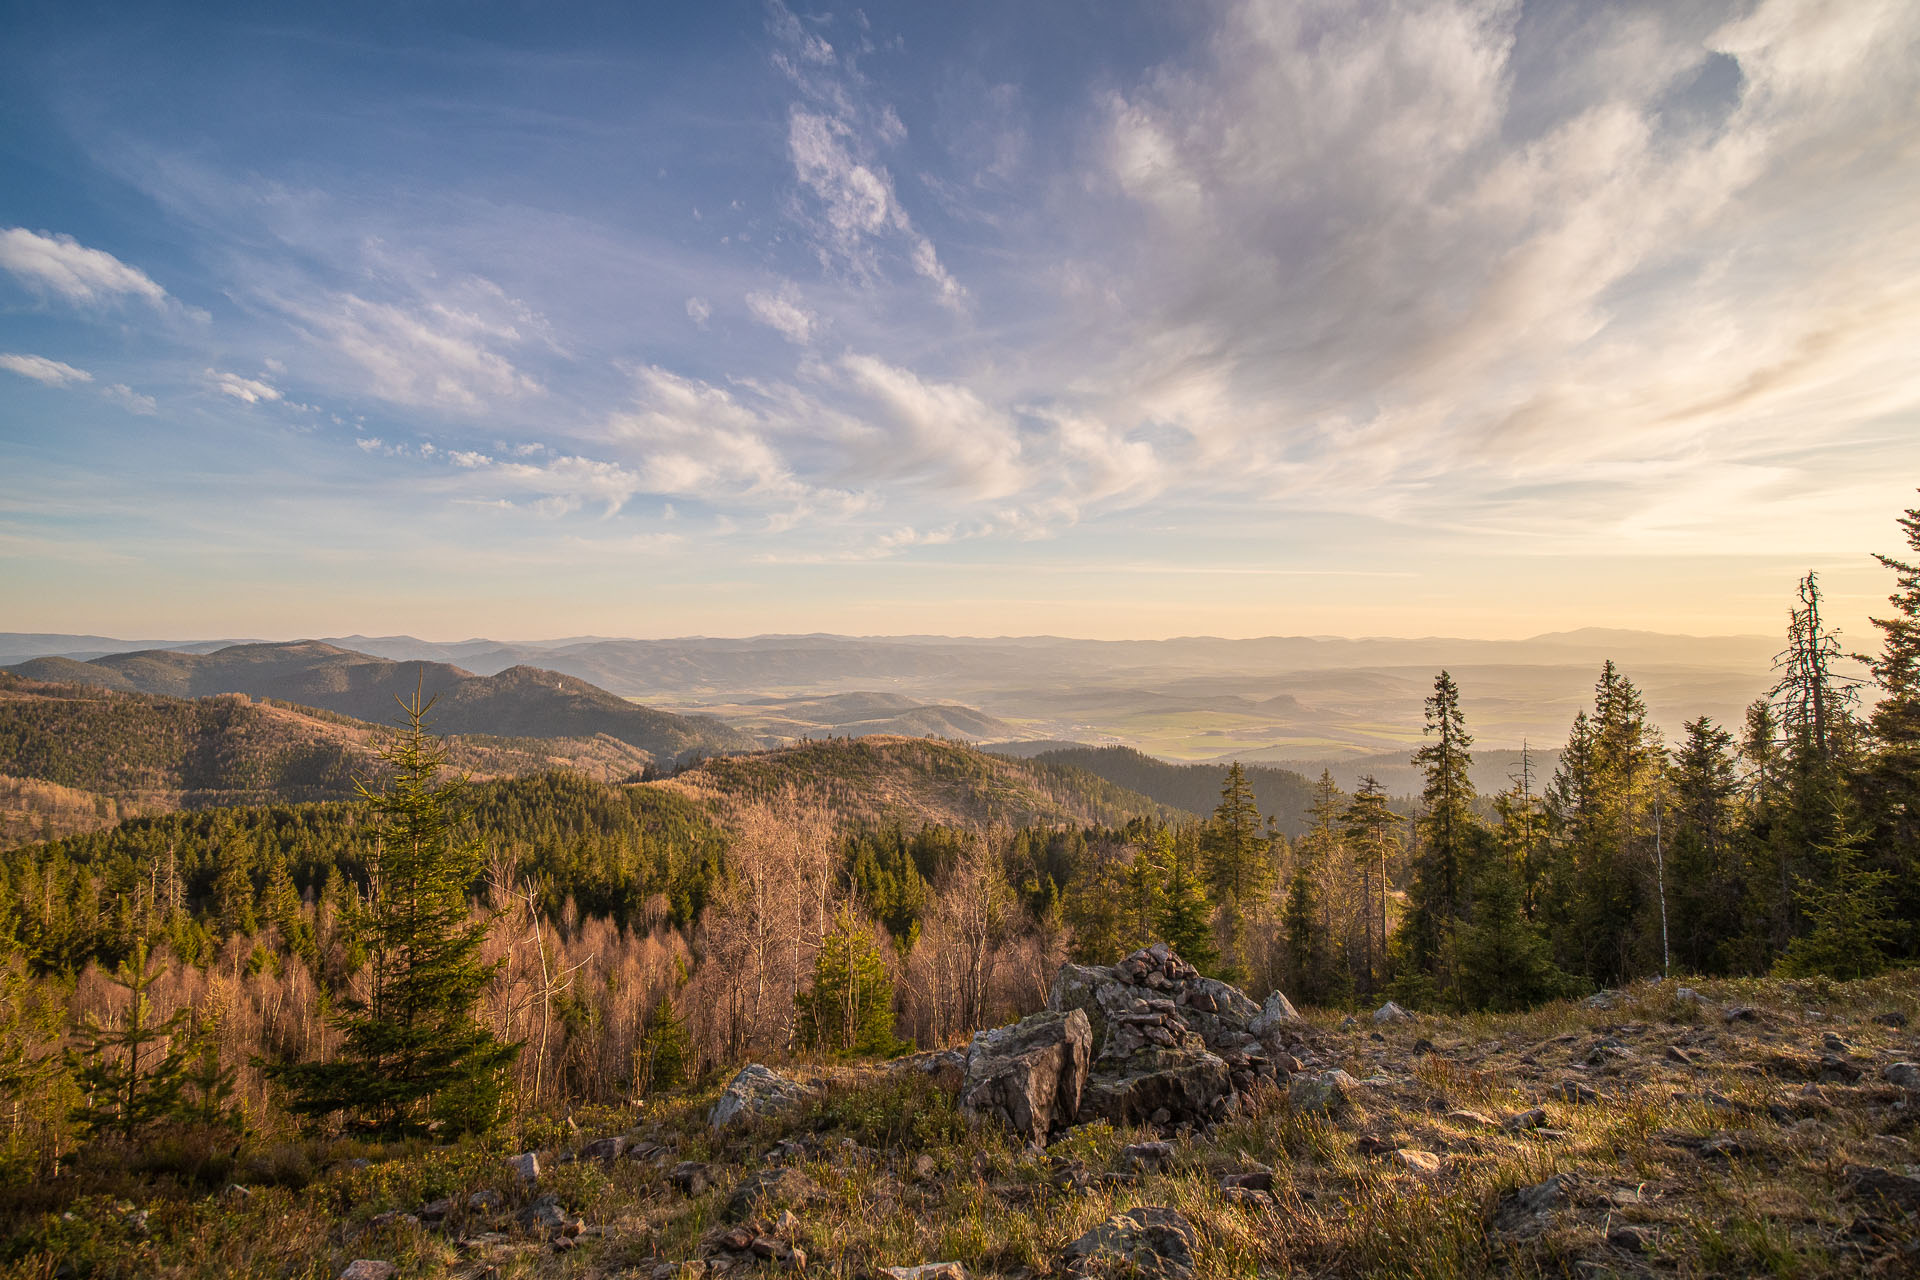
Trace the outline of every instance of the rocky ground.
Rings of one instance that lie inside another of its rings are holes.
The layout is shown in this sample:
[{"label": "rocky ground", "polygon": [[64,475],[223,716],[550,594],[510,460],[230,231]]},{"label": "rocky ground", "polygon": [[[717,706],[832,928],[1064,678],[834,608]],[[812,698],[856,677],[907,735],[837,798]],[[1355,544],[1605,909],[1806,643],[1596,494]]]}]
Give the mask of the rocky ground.
[{"label": "rocky ground", "polygon": [[569,1277],[713,1280],[764,1274],[955,1280],[957,1276],[1554,1275],[1920,1275],[1920,976],[1844,985],[1775,982],[1650,984],[1512,1017],[1292,1016],[1147,956],[1135,972],[1069,972],[1050,1013],[981,1038],[973,1056],[931,1054],[884,1068],[794,1064],[636,1112],[579,1115],[530,1153],[470,1146],[378,1151],[285,1147],[236,1168],[237,1185],[209,1197],[124,1185],[41,1208],[16,1188],[0,1276]]}]

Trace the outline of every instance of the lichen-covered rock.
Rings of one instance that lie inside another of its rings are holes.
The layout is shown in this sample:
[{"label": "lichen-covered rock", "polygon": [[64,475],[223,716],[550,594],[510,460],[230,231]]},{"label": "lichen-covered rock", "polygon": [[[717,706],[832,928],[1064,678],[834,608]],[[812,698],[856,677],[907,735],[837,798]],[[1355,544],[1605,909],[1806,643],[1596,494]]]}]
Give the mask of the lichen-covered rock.
[{"label": "lichen-covered rock", "polygon": [[751,1173],[739,1183],[729,1200],[727,1213],[731,1219],[737,1219],[803,1204],[820,1194],[819,1185],[796,1169],[789,1166],[780,1166]]},{"label": "lichen-covered rock", "polygon": [[1202,1048],[1154,1048],[1119,1059],[1103,1059],[1099,1070],[1090,1076],[1080,1104],[1079,1120],[1104,1119],[1115,1125],[1166,1125],[1180,1123],[1206,1124],[1227,1116],[1234,1092],[1228,1063]]},{"label": "lichen-covered rock", "polygon": [[1121,1276],[1159,1277],[1163,1280],[1184,1280],[1194,1274],[1199,1235],[1190,1222],[1174,1209],[1162,1207],[1140,1207],[1110,1218],[1069,1244],[1061,1259],[1063,1268],[1071,1275],[1088,1277]]},{"label": "lichen-covered rock", "polygon": [[1018,1023],[977,1033],[970,1044],[959,1103],[963,1114],[998,1123],[1036,1143],[1044,1143],[1050,1131],[1071,1125],[1081,1106],[1092,1057],[1092,1031],[1083,1010],[1064,1011],[1042,1011]]},{"label": "lichen-covered rock", "polygon": [[719,1130],[746,1118],[773,1114],[805,1099],[812,1092],[794,1081],[758,1064],[748,1064],[734,1076],[710,1111],[709,1122],[712,1129]]},{"label": "lichen-covered rock", "polygon": [[1312,1077],[1296,1077],[1290,1082],[1289,1095],[1293,1107],[1298,1111],[1331,1116],[1344,1112],[1350,1104],[1349,1092],[1359,1083],[1348,1073],[1336,1068]]},{"label": "lichen-covered rock", "polygon": [[384,1260],[357,1259],[350,1262],[340,1274],[339,1280],[392,1280],[399,1270],[395,1264]]},{"label": "lichen-covered rock", "polygon": [[1389,1001],[1372,1014],[1373,1020],[1376,1024],[1402,1023],[1412,1021],[1413,1015],[1395,1002]]}]

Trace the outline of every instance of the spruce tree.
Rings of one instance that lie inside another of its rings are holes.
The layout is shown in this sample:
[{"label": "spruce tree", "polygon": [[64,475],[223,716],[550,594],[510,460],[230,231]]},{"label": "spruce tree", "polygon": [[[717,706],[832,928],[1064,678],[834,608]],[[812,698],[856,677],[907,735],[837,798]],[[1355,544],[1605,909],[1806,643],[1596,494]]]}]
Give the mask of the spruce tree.
[{"label": "spruce tree", "polygon": [[1164,833],[1160,848],[1166,878],[1157,924],[1160,937],[1181,957],[1202,971],[1212,971],[1217,958],[1212,938],[1211,913],[1197,862],[1197,839],[1192,828],[1176,833]]},{"label": "spruce tree", "polygon": [[1822,975],[1844,981],[1872,976],[1887,968],[1886,946],[1892,935],[1889,872],[1862,866],[1863,834],[1857,831],[1842,808],[1836,810],[1831,825],[1833,836],[1813,851],[1824,866],[1821,876],[1801,880],[1800,892],[1810,929],[1792,941],[1774,968],[1785,976]]},{"label": "spruce tree", "polygon": [[1248,916],[1266,896],[1273,883],[1274,871],[1269,842],[1262,835],[1261,818],[1243,767],[1236,761],[1230,765],[1221,790],[1221,799],[1206,829],[1207,880],[1218,915],[1223,960],[1228,974],[1242,978],[1249,968],[1250,953]]},{"label": "spruce tree", "polygon": [[812,987],[798,997],[800,1039],[806,1046],[843,1054],[891,1057],[904,1047],[894,1033],[894,984],[869,925],[843,904],[816,954]]},{"label": "spruce tree", "polygon": [[449,1130],[484,1130],[497,1121],[505,1086],[504,1071],[520,1046],[501,1042],[474,1018],[478,999],[496,967],[479,959],[489,922],[471,919],[470,894],[485,865],[478,844],[454,836],[452,811],[464,783],[438,781],[445,748],[425,730],[426,706],[417,694],[403,706],[407,723],[381,756],[394,768],[393,777],[379,793],[358,784],[377,821],[378,839],[369,863],[365,898],[343,906],[344,931],[367,955],[369,994],[364,1001],[347,1001],[333,1021],[345,1037],[339,1057],[330,1062],[281,1064],[268,1073],[288,1089],[291,1110],[314,1119],[343,1112],[355,1128],[393,1136],[424,1132],[436,1121]]},{"label": "spruce tree", "polygon": [[1877,555],[1876,559],[1897,576],[1889,615],[1871,620],[1881,634],[1881,652],[1865,659],[1882,695],[1866,723],[1873,750],[1865,772],[1863,790],[1872,827],[1874,864],[1892,874],[1898,917],[1902,922],[1901,950],[1909,956],[1920,954],[1920,508],[1909,508],[1899,522],[1912,558]]},{"label": "spruce tree", "polygon": [[1387,907],[1392,870],[1400,855],[1400,817],[1391,810],[1383,787],[1373,775],[1366,775],[1342,817],[1347,840],[1361,873],[1364,959],[1362,967],[1367,993],[1373,993],[1385,980],[1385,958],[1388,930]]},{"label": "spruce tree", "polygon": [[1460,930],[1455,944],[1458,967],[1457,997],[1466,1008],[1502,1012],[1520,1011],[1546,1000],[1569,994],[1574,984],[1554,963],[1549,945],[1537,927],[1524,916],[1519,882],[1511,867],[1492,859],[1479,875],[1474,886],[1472,921]]},{"label": "spruce tree", "polygon": [[164,972],[143,940],[112,978],[131,997],[125,1017],[117,1026],[90,1016],[75,1029],[68,1058],[75,1080],[86,1098],[71,1117],[87,1132],[95,1134],[111,1132],[129,1141],[154,1124],[178,1114],[188,1061],[180,1046],[190,1010],[182,1008],[163,1020],[155,1017],[149,993]]},{"label": "spruce tree", "polygon": [[1453,986],[1452,937],[1463,911],[1466,886],[1481,833],[1472,808],[1475,790],[1469,775],[1471,738],[1460,705],[1458,687],[1444,669],[1435,680],[1433,694],[1426,700],[1426,732],[1432,739],[1414,753],[1412,762],[1424,768],[1423,813],[1417,824],[1421,841],[1409,891],[1410,909],[1403,924],[1405,954],[1411,965],[1434,980],[1443,992]]},{"label": "spruce tree", "polygon": [[692,1043],[686,1024],[675,1009],[670,993],[663,992],[648,1016],[645,1030],[634,1052],[634,1081],[636,1093],[643,1096],[669,1091],[685,1084],[692,1061]]}]

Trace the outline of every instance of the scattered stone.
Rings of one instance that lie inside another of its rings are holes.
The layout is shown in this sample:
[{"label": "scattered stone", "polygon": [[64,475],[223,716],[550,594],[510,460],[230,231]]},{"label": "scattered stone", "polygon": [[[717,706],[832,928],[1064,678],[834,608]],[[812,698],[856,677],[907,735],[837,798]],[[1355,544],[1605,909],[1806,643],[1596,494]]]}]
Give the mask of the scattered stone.
[{"label": "scattered stone", "polygon": [[897,1074],[916,1074],[924,1076],[944,1091],[957,1093],[962,1086],[965,1075],[967,1050],[954,1048],[922,1052],[895,1059],[886,1064],[886,1071]]},{"label": "scattered stone", "polygon": [[1851,1052],[1852,1046],[1840,1036],[1832,1032],[1826,1032],[1823,1036],[1823,1046],[1829,1053],[1838,1054],[1846,1054]]},{"label": "scattered stone", "polygon": [[1631,1253],[1643,1253],[1648,1250],[1650,1243],[1647,1232],[1643,1229],[1635,1226],[1623,1224],[1614,1227],[1608,1232],[1607,1243],[1614,1248]]},{"label": "scattered stone", "polygon": [[1691,1003],[1704,1003],[1703,998],[1699,992],[1693,988],[1686,986],[1682,986],[1675,992],[1675,998],[1680,1001]]},{"label": "scattered stone", "polygon": [[1288,1024],[1296,1024],[1300,1022],[1299,1014],[1284,993],[1277,990],[1268,995],[1261,1008],[1261,1013],[1249,1030],[1257,1037],[1263,1040],[1269,1039],[1270,1034]]},{"label": "scattered stone", "polygon": [[421,1221],[431,1224],[436,1224],[445,1220],[454,1211],[454,1201],[450,1198],[442,1198],[426,1203],[420,1210],[419,1217]]},{"label": "scattered stone", "polygon": [[391,1210],[376,1215],[368,1221],[371,1228],[380,1229],[397,1226],[411,1226],[416,1227],[420,1225],[420,1218],[414,1214],[396,1210]]},{"label": "scattered stone", "polygon": [[1412,1047],[1411,1052],[1416,1056],[1433,1054],[1435,1047],[1431,1040],[1422,1037],[1416,1040]]},{"label": "scattered stone", "polygon": [[911,1172],[913,1177],[919,1180],[926,1180],[935,1176],[938,1168],[937,1162],[933,1156],[924,1152],[915,1156],[911,1164]]},{"label": "scattered stone", "polygon": [[1456,1110],[1448,1113],[1445,1117],[1447,1122],[1458,1127],[1485,1129],[1497,1128],[1496,1123],[1492,1118],[1481,1112],[1470,1110]]},{"label": "scattered stone", "polygon": [[690,1260],[664,1262],[654,1266],[650,1274],[650,1280],[704,1280],[708,1270],[707,1262],[702,1259],[688,1259]]},{"label": "scattered stone", "polygon": [[906,1267],[885,1267],[880,1269],[880,1274],[892,1280],[967,1280],[967,1274],[960,1261],[927,1263]]},{"label": "scattered stone", "polygon": [[473,1192],[467,1199],[467,1208],[470,1213],[480,1214],[497,1213],[505,1209],[505,1199],[499,1191],[489,1188]]},{"label": "scattered stone", "polygon": [[1273,1173],[1268,1170],[1258,1170],[1226,1175],[1221,1179],[1222,1190],[1249,1190],[1263,1193],[1272,1191],[1273,1181]]},{"label": "scattered stone", "polygon": [[1611,1010],[1617,1002],[1616,994],[1608,990],[1604,990],[1587,997],[1583,1002],[1584,1007],[1596,1010]]},{"label": "scattered stone", "polygon": [[623,1135],[599,1138],[587,1144],[580,1152],[580,1158],[609,1164],[618,1159],[626,1150],[627,1140]]},{"label": "scattered stone", "polygon": [[1892,1010],[1875,1015],[1873,1021],[1877,1024],[1895,1028],[1904,1028],[1908,1023],[1908,1017],[1903,1011]]},{"label": "scattered stone", "polygon": [[744,1219],[756,1213],[807,1202],[819,1194],[819,1187],[803,1173],[789,1165],[758,1171],[744,1178],[736,1188],[728,1203],[728,1216],[734,1219]]},{"label": "scattered stone", "polygon": [[1911,1090],[1920,1090],[1920,1064],[1902,1061],[1889,1065],[1883,1071],[1883,1077],[1890,1083]]},{"label": "scattered stone", "polygon": [[537,1153],[526,1152],[511,1156],[506,1159],[507,1166],[523,1184],[530,1184],[538,1180],[541,1170],[541,1165]]},{"label": "scattered stone", "polygon": [[1560,1085],[1556,1092],[1561,1099],[1567,1102],[1582,1105],[1597,1105],[1602,1100],[1599,1092],[1591,1086],[1579,1081],[1567,1081]]},{"label": "scattered stone", "polygon": [[1372,1014],[1373,1020],[1376,1024],[1387,1024],[1408,1022],[1413,1020],[1414,1015],[1393,1001],[1389,1001]]},{"label": "scattered stone", "polygon": [[741,1069],[731,1080],[709,1113],[709,1126],[715,1130],[723,1129],[743,1119],[771,1115],[803,1101],[812,1093],[802,1085],[759,1064],[749,1064]]},{"label": "scattered stone", "polygon": [[1336,1068],[1313,1077],[1296,1077],[1290,1082],[1289,1097],[1295,1109],[1314,1114],[1337,1115],[1345,1111],[1350,1104],[1349,1090],[1358,1083],[1344,1070]]},{"label": "scattered stone", "polygon": [[1524,1236],[1536,1234],[1545,1229],[1553,1211],[1566,1198],[1569,1188],[1568,1175],[1560,1174],[1526,1187],[1518,1188],[1501,1196],[1496,1206],[1494,1221],[1496,1229],[1509,1235]]},{"label": "scattered stone", "polygon": [[1697,1153],[1704,1159],[1728,1160],[1745,1157],[1749,1153],[1746,1145],[1738,1137],[1728,1136],[1720,1136],[1708,1140],[1700,1145]]},{"label": "scattered stone", "polygon": [[1162,1169],[1172,1162],[1176,1151],[1172,1143],[1164,1141],[1149,1141],[1129,1145],[1120,1150],[1119,1156],[1123,1164],[1131,1168],[1142,1169]]},{"label": "scattered stone", "polygon": [[1441,1159],[1437,1154],[1423,1150],[1402,1148],[1392,1152],[1393,1159],[1410,1172],[1422,1176],[1431,1176],[1439,1173],[1442,1164]]},{"label": "scattered stone", "polygon": [[1062,1257],[1063,1269],[1076,1276],[1132,1276],[1159,1277],[1163,1280],[1182,1280],[1193,1275],[1199,1236],[1192,1224],[1176,1210],[1163,1207],[1140,1207],[1112,1217],[1069,1244]]},{"label": "scattered stone", "polygon": [[1010,1026],[977,1032],[969,1047],[960,1100],[962,1114],[994,1121],[1034,1142],[1044,1144],[1051,1130],[1068,1128],[1079,1114],[1092,1058],[1093,1031],[1084,1010],[1075,1008],[1068,1011],[1044,1010]]},{"label": "scattered stone", "polygon": [[557,1231],[563,1229],[571,1219],[561,1206],[558,1195],[548,1194],[540,1197],[516,1213],[515,1222],[525,1230]]},{"label": "scattered stone", "polygon": [[390,1280],[397,1275],[398,1269],[396,1265],[384,1260],[357,1259],[350,1262],[340,1274],[338,1280]]},{"label": "scattered stone", "polygon": [[1760,1011],[1753,1006],[1729,1006],[1723,1013],[1723,1018],[1727,1023],[1744,1022],[1750,1023],[1758,1021],[1760,1017]]},{"label": "scattered stone", "polygon": [[1920,1211],[1920,1179],[1896,1173],[1888,1169],[1876,1166],[1847,1165],[1842,1168],[1842,1178],[1858,1195],[1881,1200],[1910,1212]]},{"label": "scattered stone", "polygon": [[669,1170],[667,1176],[670,1183],[685,1195],[692,1197],[704,1194],[713,1184],[710,1166],[706,1163],[691,1161],[681,1161]]},{"label": "scattered stone", "polygon": [[1667,1060],[1684,1066],[1692,1067],[1698,1065],[1698,1060],[1695,1054],[1677,1045],[1668,1045],[1663,1053]]},{"label": "scattered stone", "polygon": [[1549,1117],[1544,1109],[1537,1107],[1506,1116],[1500,1122],[1500,1127],[1510,1132],[1518,1132],[1543,1128],[1548,1124]]},{"label": "scattered stone", "polygon": [[1860,1067],[1843,1057],[1830,1053],[1821,1057],[1818,1064],[1818,1077],[1822,1082],[1851,1084],[1858,1082],[1863,1073]]}]

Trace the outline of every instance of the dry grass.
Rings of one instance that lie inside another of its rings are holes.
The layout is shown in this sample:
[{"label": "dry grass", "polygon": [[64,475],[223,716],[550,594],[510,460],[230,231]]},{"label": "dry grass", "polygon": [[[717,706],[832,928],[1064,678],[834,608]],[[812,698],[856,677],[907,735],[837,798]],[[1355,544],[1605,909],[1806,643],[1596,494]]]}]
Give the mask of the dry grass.
[{"label": "dry grass", "polygon": [[[1893,1207],[1854,1195],[1841,1172],[1850,1163],[1916,1173],[1916,1104],[1879,1077],[1885,1063],[1920,1057],[1914,1031],[1872,1020],[1895,1011],[1920,1023],[1920,981],[1903,974],[1865,984],[1698,983],[1709,1005],[1677,1000],[1673,983],[1636,986],[1608,1010],[1567,1003],[1513,1018],[1431,1019],[1379,1031],[1322,1020],[1307,1040],[1312,1056],[1367,1080],[1335,1119],[1304,1115],[1271,1090],[1211,1133],[1181,1135],[1171,1167],[1135,1178],[1123,1168],[1119,1149],[1147,1134],[1086,1125],[1041,1153],[966,1127],[932,1085],[871,1070],[798,1064],[820,1084],[819,1100],[781,1118],[718,1137],[703,1122],[717,1084],[640,1112],[605,1107],[515,1138],[567,1146],[603,1133],[630,1132],[673,1149],[663,1162],[558,1163],[541,1182],[596,1231],[564,1255],[502,1221],[458,1213],[439,1229],[377,1216],[488,1186],[524,1204],[501,1160],[505,1145],[375,1151],[286,1145],[240,1156],[232,1176],[256,1189],[243,1201],[163,1178],[76,1171],[69,1194],[14,1192],[0,1276],[100,1275],[333,1277],[353,1257],[389,1258],[409,1276],[515,1277],[648,1275],[659,1262],[695,1258],[726,1218],[730,1192],[782,1142],[802,1143],[796,1163],[820,1190],[785,1234],[809,1254],[808,1275],[865,1276],[880,1266],[957,1258],[974,1274],[1047,1274],[1066,1243],[1110,1214],[1143,1204],[1177,1207],[1200,1228],[1202,1276],[1892,1275],[1920,1270],[1920,1225]],[[1219,1175],[1259,1165],[1274,1171],[1270,1204],[1236,1206],[1219,1191]],[[1818,1081],[1824,1033],[1848,1040],[1859,1082]],[[674,1189],[666,1171],[678,1159],[711,1162],[717,1185],[692,1198]],[[1511,1192],[1565,1174],[1563,1197],[1538,1216],[1514,1211]],[[1548,1112],[1547,1129],[1512,1133],[1462,1113],[1499,1118],[1537,1105]],[[1437,1153],[1440,1172],[1418,1176],[1387,1154],[1398,1146]],[[133,1199],[150,1206],[147,1236],[126,1225]],[[1560,1088],[1574,1081],[1598,1092],[1598,1101],[1569,1101]],[[1725,1006],[1758,1007],[1754,1021],[1726,1021]],[[1669,1044],[1699,1055],[1695,1066],[1667,1058]]]}]

